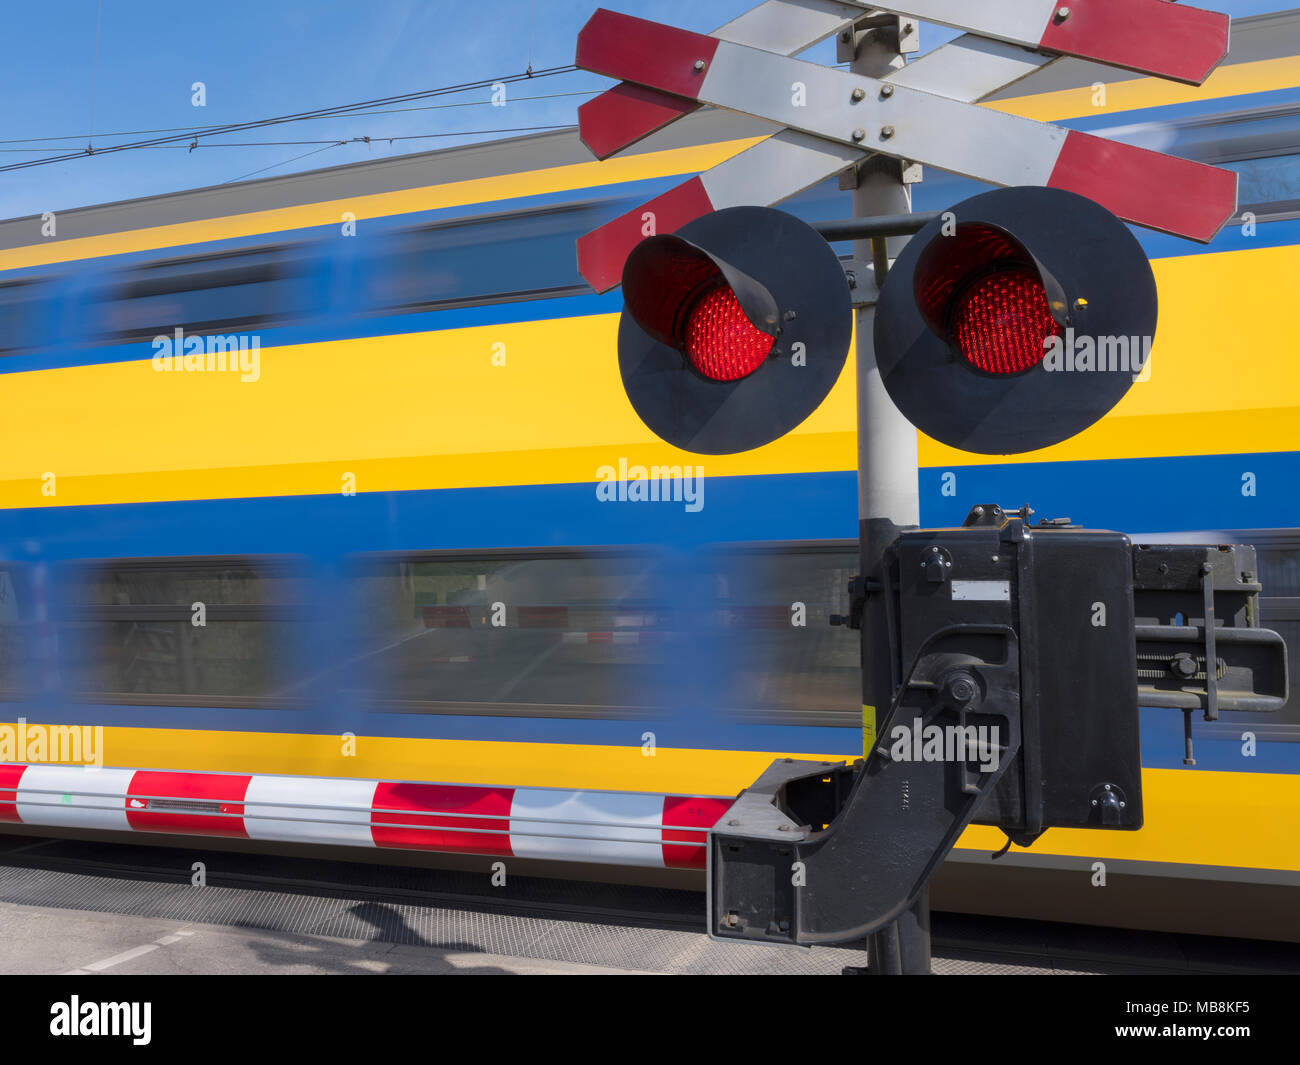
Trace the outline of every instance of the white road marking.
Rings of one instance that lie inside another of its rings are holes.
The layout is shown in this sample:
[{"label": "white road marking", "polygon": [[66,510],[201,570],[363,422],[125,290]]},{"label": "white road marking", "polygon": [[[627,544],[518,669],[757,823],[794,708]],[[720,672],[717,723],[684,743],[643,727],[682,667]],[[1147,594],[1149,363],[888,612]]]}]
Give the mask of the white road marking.
[{"label": "white road marking", "polygon": [[149,953],[161,946],[171,945],[195,934],[191,931],[181,931],[176,934],[165,936],[154,943],[136,947],[105,959],[63,973],[62,975],[87,975],[100,972]]},{"label": "white road marking", "polygon": [[151,952],[159,948],[157,944],[147,944],[118,954],[103,960],[85,965],[83,969],[88,972],[99,972],[114,966]]}]

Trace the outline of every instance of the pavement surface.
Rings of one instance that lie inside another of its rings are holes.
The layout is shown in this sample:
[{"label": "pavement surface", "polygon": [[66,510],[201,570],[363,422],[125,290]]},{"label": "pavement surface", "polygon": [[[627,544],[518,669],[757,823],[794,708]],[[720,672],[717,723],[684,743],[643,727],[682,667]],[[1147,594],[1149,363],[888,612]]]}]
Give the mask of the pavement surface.
[{"label": "pavement surface", "polygon": [[240,975],[266,973],[297,975],[338,974],[593,975],[646,974],[642,971],[598,965],[504,956],[476,951],[405,945],[379,941],[244,930],[166,920],[5,904],[0,904],[0,935],[6,944],[0,957],[0,974],[131,975]]},{"label": "pavement surface", "polygon": [[[516,877],[501,891],[485,889],[482,875],[237,854],[212,855],[208,879],[195,886],[185,854],[169,849],[16,839],[0,855],[0,974],[574,974],[829,975],[867,963],[865,950],[835,948],[798,949],[711,940],[702,930],[704,898],[700,893]],[[936,913],[933,970],[937,975],[1300,972],[1300,945],[1181,936]]]}]

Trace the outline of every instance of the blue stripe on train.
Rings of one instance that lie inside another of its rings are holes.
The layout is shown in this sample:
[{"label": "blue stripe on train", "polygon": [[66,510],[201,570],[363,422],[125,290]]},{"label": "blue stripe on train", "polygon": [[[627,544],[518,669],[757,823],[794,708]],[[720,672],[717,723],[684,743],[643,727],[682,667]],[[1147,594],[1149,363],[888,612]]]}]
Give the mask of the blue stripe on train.
[{"label": "blue stripe on train", "polygon": [[[373,317],[360,315],[347,322],[309,323],[285,327],[257,327],[260,346],[264,348],[532,321],[544,321],[592,315],[620,313],[623,307],[621,290],[615,289],[602,295],[593,294],[503,302],[472,307]],[[1300,218],[1259,224],[1249,237],[1240,227],[1227,226],[1210,245],[1202,245],[1173,236],[1132,229],[1149,258],[1155,259],[1205,253],[1264,249],[1300,244]],[[151,343],[140,343],[46,351],[8,356],[0,364],[0,374],[149,359],[156,351]],[[975,194],[986,187],[973,182],[967,187],[947,190],[941,205]],[[934,210],[940,207],[920,199],[916,210]]]},{"label": "blue stripe on train", "polygon": [[[51,560],[85,557],[288,553],[308,557],[322,574],[333,571],[341,555],[361,551],[611,544],[669,545],[724,541],[853,538],[856,527],[855,474],[844,472],[706,480],[703,509],[691,514],[682,503],[600,503],[591,483],[358,495],[224,500],[0,511],[0,542],[6,557]],[[1296,482],[1297,455],[1260,455],[922,470],[923,521],[930,525],[959,523],[973,503],[1032,501],[1044,517],[1066,513],[1089,524],[1140,532],[1300,525],[1284,487]],[[160,727],[503,739],[533,742],[639,745],[643,731],[654,731],[659,746],[812,751],[850,755],[858,752],[859,734],[853,729],[742,725],[717,718],[706,703],[665,720],[595,721],[367,713],[355,701],[324,688],[308,699],[313,711],[146,707],[52,707],[49,695],[7,705],[5,716],[83,724],[89,712],[98,723]],[[1243,759],[1238,742],[1198,741],[1198,769],[1299,772],[1300,745],[1260,744],[1256,759]],[[1143,721],[1144,765],[1165,768],[1181,767],[1181,721],[1177,714],[1152,710]],[[1254,471],[1260,487],[1254,498],[1240,495],[1238,470]],[[940,495],[942,473],[955,473],[956,497]],[[304,654],[313,661],[329,657],[330,648],[320,644]],[[347,610],[342,600],[321,606],[326,615]],[[339,635],[312,629],[328,643]]]},{"label": "blue stripe on train", "polygon": [[[620,313],[624,305],[620,289],[605,293],[502,302],[480,306],[395,315],[371,316],[359,315],[348,322],[316,322],[284,327],[257,327],[256,332],[263,348],[531,321],[543,321],[591,315]],[[1300,218],[1259,224],[1249,236],[1240,227],[1228,226],[1208,245],[1130,227],[1150,259],[1206,253],[1263,249],[1300,244]],[[155,350],[151,343],[139,342],[130,344],[46,351],[8,356],[0,364],[0,374],[26,371],[149,359]],[[984,190],[987,186],[957,179],[952,187],[945,186],[934,204],[919,196],[916,210],[936,210]],[[187,251],[211,250],[204,246],[196,246]],[[847,243],[835,246],[845,252]]]},{"label": "blue stripe on train", "polygon": [[[259,347],[265,349],[349,339],[357,339],[594,315],[620,313],[623,306],[621,291],[615,290],[607,293],[520,301],[386,317],[359,317],[346,325],[305,324],[287,327],[255,329]],[[0,374],[152,359],[156,350],[150,342],[87,349],[35,353],[7,357],[0,365]],[[233,335],[248,334],[249,330],[236,330]]]},{"label": "blue stripe on train", "polygon": [[[256,331],[263,348],[280,346],[619,312],[623,306],[618,289],[600,296],[589,294],[557,298],[508,301],[480,306],[417,313],[373,315],[360,312],[346,319],[327,309],[335,281],[333,266],[321,263],[311,284],[321,312],[313,321],[285,327],[257,326]],[[1263,249],[1300,243],[1300,218],[1259,224],[1248,232],[1229,225],[1208,245],[1130,227],[1150,259],[1216,252]],[[55,344],[41,351],[12,355],[0,360],[0,374],[152,358],[154,347],[148,342],[92,347],[77,343]],[[108,290],[101,288],[106,272],[158,257],[156,251],[147,251],[74,263],[64,268],[75,280],[65,282],[58,299],[62,305],[96,306]],[[382,234],[429,222],[482,214],[497,214],[509,208],[539,209],[552,204],[560,193],[465,208],[452,208],[366,221],[367,233]],[[678,179],[657,179],[570,193],[568,199],[600,200],[592,226],[652,196]],[[166,250],[169,259],[273,243],[318,241],[335,233],[332,226],[218,241]],[[931,181],[918,187],[916,210],[939,210],[989,187],[981,183],[937,173]],[[824,184],[781,206],[808,221],[848,213],[848,201]],[[41,267],[5,275],[19,277],[47,270]],[[575,270],[563,283],[582,283]],[[848,253],[848,244],[837,244],[837,250]],[[41,313],[53,315],[53,303]]]},{"label": "blue stripe on train", "polygon": [[701,510],[688,512],[686,502],[603,502],[597,498],[594,483],[457,489],[342,495],[252,498],[0,511],[0,551],[11,558],[39,554],[48,558],[291,553],[331,557],[358,551],[415,550],[617,544],[662,544],[856,537],[856,476],[853,472],[752,477],[705,478]]},{"label": "blue stripe on train", "polygon": [[[598,500],[594,483],[428,490],[386,493],[255,498],[0,510],[0,558],[50,558],[296,553],[333,558],[351,552],[615,544],[694,544],[716,542],[852,538],[856,536],[856,473],[840,472],[737,477],[704,477],[701,509],[692,513],[685,502],[606,502]],[[974,504],[993,502],[1012,507],[1029,501],[1041,518],[1071,516],[1077,523],[1135,533],[1300,527],[1300,452],[925,468],[919,474],[922,523],[934,527],[959,525]],[[1245,493],[1247,475],[1253,476],[1254,494]]]},{"label": "blue stripe on train", "polygon": [[960,524],[975,503],[993,502],[1007,507],[1030,503],[1040,518],[1069,517],[1079,524],[1138,534],[1185,531],[1284,528],[1300,526],[1300,500],[1294,488],[1300,481],[1300,452],[1281,452],[1232,455],[1184,456],[1054,463],[1030,463],[921,469],[919,476],[922,523],[938,527]]},{"label": "blue stripe on train", "polygon": [[[1250,723],[1237,723],[1235,714],[1223,713],[1213,735],[1197,725],[1201,715],[1193,714],[1194,767],[1183,766],[1184,746],[1183,715],[1175,710],[1146,708],[1141,711],[1141,750],[1143,767],[1151,768],[1291,774],[1300,773],[1300,742],[1256,741],[1252,756],[1241,736],[1257,726]],[[1227,736],[1225,726],[1233,726],[1237,735]],[[1253,722],[1259,722],[1263,715],[1251,715]]]}]

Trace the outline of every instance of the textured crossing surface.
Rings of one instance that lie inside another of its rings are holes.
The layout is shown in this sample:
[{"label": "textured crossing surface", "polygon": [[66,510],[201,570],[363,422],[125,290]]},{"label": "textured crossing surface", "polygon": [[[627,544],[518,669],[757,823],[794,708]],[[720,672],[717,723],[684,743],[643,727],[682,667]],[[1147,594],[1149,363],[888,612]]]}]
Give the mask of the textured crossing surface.
[{"label": "textured crossing surface", "polygon": [[[698,893],[516,877],[504,888],[490,889],[479,874],[226,853],[209,856],[206,885],[192,886],[188,854],[170,849],[9,839],[0,848],[0,973],[250,973],[254,972],[345,973],[834,974],[867,961],[861,950],[821,948],[810,950],[715,942],[701,931],[703,899]],[[1223,971],[1300,971],[1300,948],[999,920],[936,914],[934,972],[941,975]]]},{"label": "textured crossing surface", "polygon": [[[124,938],[101,950],[107,956],[127,946],[134,918],[187,928],[207,929],[213,951],[215,931],[242,933],[235,949],[250,972],[287,965],[294,971],[389,971],[384,966],[355,969],[352,961],[359,956],[374,959],[377,943],[418,950],[402,956],[404,971],[462,971],[445,961],[446,955],[482,955],[498,971],[554,971],[573,965],[642,973],[689,974],[838,974],[844,966],[865,964],[865,952],[841,949],[798,950],[715,942],[697,931],[471,910],[458,905],[423,905],[210,885],[197,889],[188,883],[0,866],[0,933],[9,945],[0,966],[6,972],[68,972],[66,952],[47,950],[50,938],[72,937],[83,944],[82,955],[96,954],[89,946],[107,928]],[[935,962],[936,973],[1004,971],[1045,973],[1076,970],[1024,965],[995,967],[940,957]],[[129,960],[130,972],[162,971],[179,948],[170,948]],[[45,914],[38,939],[25,938],[21,915]],[[536,969],[533,962],[555,963],[560,969]],[[220,971],[229,971],[227,960],[215,960]],[[198,948],[189,943],[183,948],[192,955]],[[426,969],[419,969],[422,948]],[[86,964],[79,958],[70,968]]]}]

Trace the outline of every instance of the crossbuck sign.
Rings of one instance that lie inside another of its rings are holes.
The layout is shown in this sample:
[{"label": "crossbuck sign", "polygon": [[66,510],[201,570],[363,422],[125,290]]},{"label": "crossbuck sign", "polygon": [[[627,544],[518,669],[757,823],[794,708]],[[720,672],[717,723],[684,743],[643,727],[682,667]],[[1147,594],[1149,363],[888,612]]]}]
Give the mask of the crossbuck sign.
[{"label": "crossbuck sign", "polygon": [[[598,292],[617,286],[625,258],[643,236],[644,216],[652,212],[658,232],[668,233],[705,214],[731,206],[776,204],[874,154],[929,165],[998,186],[1049,186],[1088,196],[1125,221],[1208,243],[1236,209],[1236,176],[1233,172],[978,106],[976,102],[1064,55],[1194,84],[1203,82],[1227,53],[1228,16],[1158,0],[978,0],[889,0],[885,5],[827,0],[768,0],[709,36],[599,9],[579,33],[576,64],[624,82],[578,109],[582,141],[603,159],[705,104],[780,124],[782,131],[582,237],[578,242],[579,270]],[[965,35],[877,80],[790,57],[862,19],[870,11],[926,20],[968,31]]]}]

